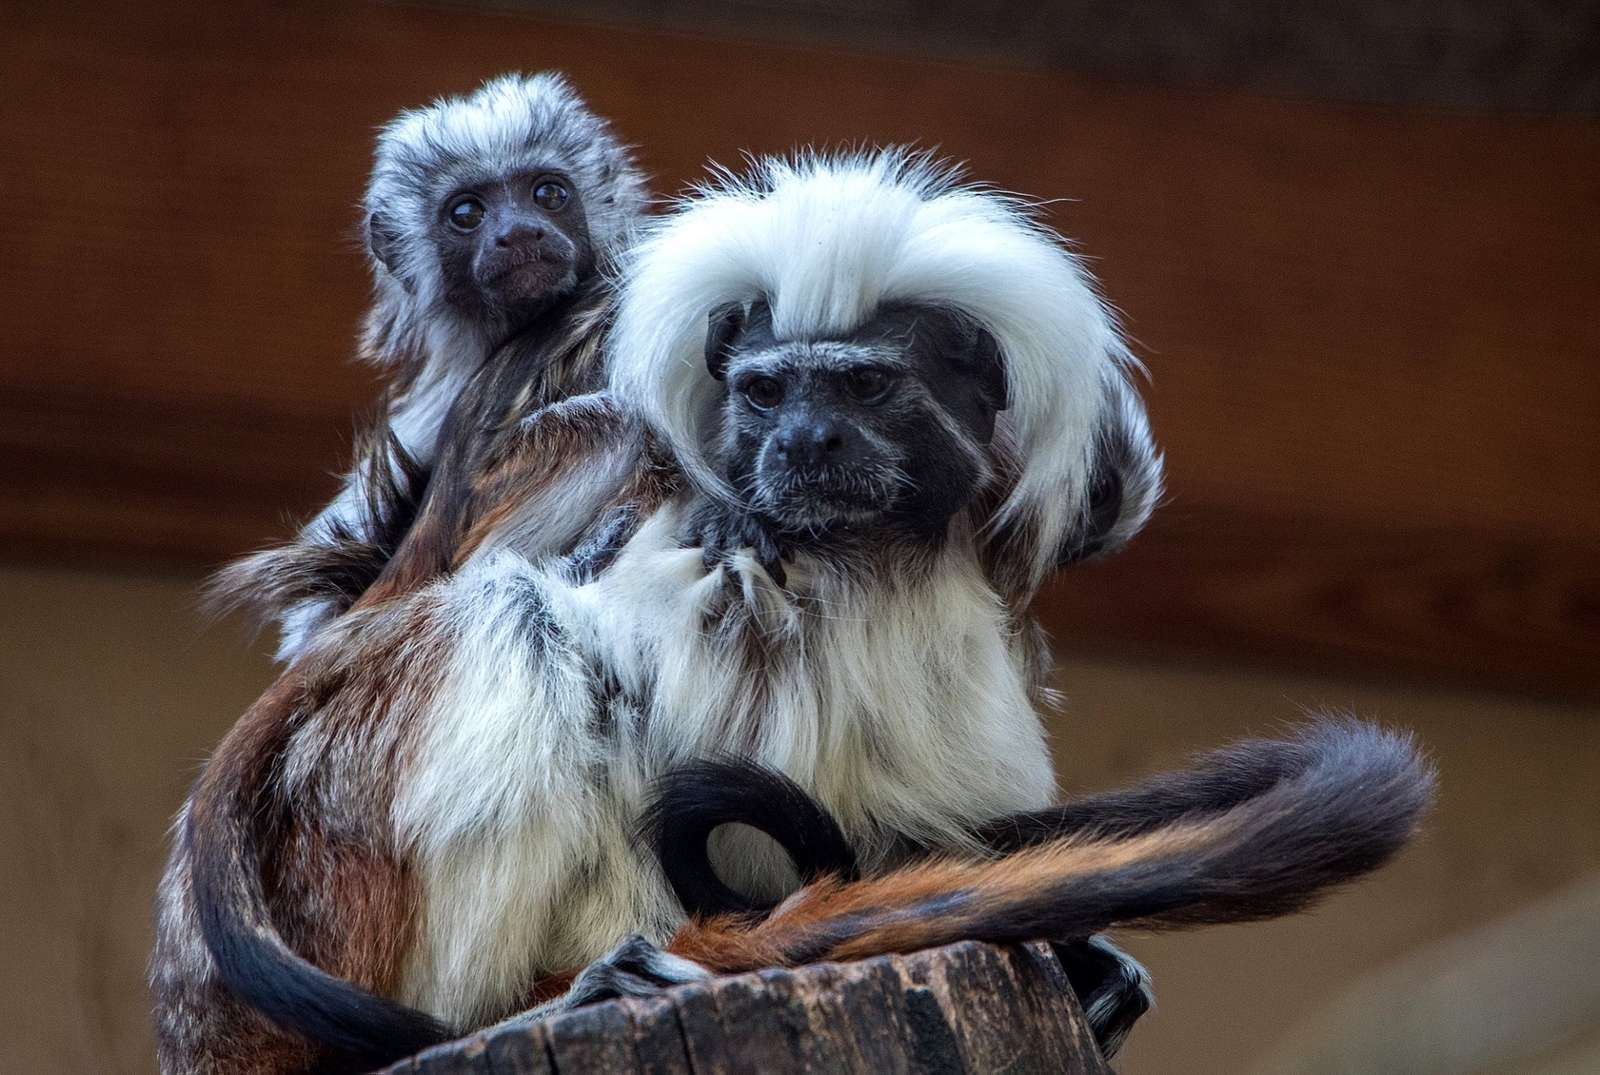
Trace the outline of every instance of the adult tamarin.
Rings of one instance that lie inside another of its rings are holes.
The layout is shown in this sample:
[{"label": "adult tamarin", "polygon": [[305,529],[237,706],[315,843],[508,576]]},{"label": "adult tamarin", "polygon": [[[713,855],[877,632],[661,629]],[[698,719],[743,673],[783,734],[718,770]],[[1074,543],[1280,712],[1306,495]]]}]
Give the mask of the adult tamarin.
[{"label": "adult tamarin", "polygon": [[384,566],[410,524],[447,413],[472,374],[499,349],[507,348],[498,361],[540,366],[527,388],[535,405],[594,388],[600,371],[595,351],[611,300],[607,276],[646,206],[645,184],[627,149],[560,76],[549,74],[496,77],[468,96],[443,98],[424,108],[404,112],[382,129],[363,204],[365,245],[374,281],[374,299],[365,319],[360,352],[393,374],[378,424],[365,435],[339,495],[287,545],[258,553],[221,572],[213,588],[218,603],[247,606],[264,617],[279,616],[279,660],[289,661],[321,625],[346,608]]},{"label": "adult tamarin", "polygon": [[[389,568],[345,616],[327,626],[222,743],[186,806],[163,889],[154,976],[164,1067],[283,1071],[336,1060],[371,1065],[520,1010],[553,972],[592,961],[629,932],[666,940],[682,913],[629,832],[655,777],[691,756],[731,747],[798,780],[837,816],[868,866],[890,865],[920,847],[972,847],[975,823],[1053,801],[1053,776],[1032,702],[1039,682],[1017,612],[1064,553],[1093,544],[1092,477],[1146,455],[1111,448],[1132,443],[1122,344],[1072,256],[1011,200],[965,188],[923,162],[893,153],[765,166],[750,186],[727,182],[672,216],[628,268],[612,353],[622,400],[582,395],[514,420],[493,371],[479,370],[452,414],[453,434],[484,446],[467,482],[430,482],[429,500],[455,505],[442,570],[405,573],[430,527],[415,526]],[[612,500],[569,515],[594,521],[566,559],[530,557],[525,539],[550,524],[552,473],[575,476],[566,493]],[[698,544],[705,534],[761,534],[789,554],[783,587],[735,540],[709,572]],[[781,853],[740,855],[735,874],[751,891],[781,895],[794,881]]]}]

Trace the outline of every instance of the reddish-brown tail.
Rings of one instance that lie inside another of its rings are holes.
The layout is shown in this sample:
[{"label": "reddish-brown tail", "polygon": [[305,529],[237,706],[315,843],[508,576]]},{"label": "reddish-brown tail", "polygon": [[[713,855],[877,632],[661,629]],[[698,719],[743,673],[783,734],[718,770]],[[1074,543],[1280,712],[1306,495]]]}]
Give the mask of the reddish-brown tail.
[{"label": "reddish-brown tail", "polygon": [[1352,720],[1326,719],[1313,722],[1291,739],[1244,742],[1203,760],[1190,771],[1169,775],[1098,801],[1107,807],[1064,806],[1053,830],[1045,814],[1030,815],[1018,831],[1031,833],[1024,848],[989,862],[940,858],[861,882],[826,880],[807,885],[760,921],[749,915],[725,915],[685,925],[670,950],[722,972],[905,952],[972,938],[997,943],[1080,938],[1116,926],[1157,929],[1262,919],[1297,911],[1331,889],[1382,866],[1405,844],[1432,798],[1435,775],[1410,738]]}]

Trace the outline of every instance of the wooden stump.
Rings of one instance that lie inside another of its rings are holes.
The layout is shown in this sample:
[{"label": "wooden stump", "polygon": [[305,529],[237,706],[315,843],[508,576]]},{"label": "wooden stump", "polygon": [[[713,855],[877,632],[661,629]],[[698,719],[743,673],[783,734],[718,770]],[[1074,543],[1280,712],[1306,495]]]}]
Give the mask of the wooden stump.
[{"label": "wooden stump", "polygon": [[964,943],[917,954],[740,975],[679,987],[655,999],[608,1001],[527,1027],[476,1034],[431,1050],[387,1069],[390,1075],[489,1075],[579,1075],[621,1073],[672,1075],[781,1075],[795,1073],[882,1075],[1029,1075],[1109,1075],[1059,963],[1044,944],[1002,949],[975,943]]}]

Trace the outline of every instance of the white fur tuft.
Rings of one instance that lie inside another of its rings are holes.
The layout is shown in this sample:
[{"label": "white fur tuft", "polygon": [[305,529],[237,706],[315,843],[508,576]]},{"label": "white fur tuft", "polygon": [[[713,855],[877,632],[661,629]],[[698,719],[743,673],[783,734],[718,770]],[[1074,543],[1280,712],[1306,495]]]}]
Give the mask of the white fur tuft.
[{"label": "white fur tuft", "polygon": [[996,338],[1006,365],[1012,407],[1001,416],[997,442],[1016,452],[1015,484],[988,524],[1021,524],[1032,537],[1031,571],[1035,584],[1051,568],[1060,541],[1083,517],[1087,480],[1103,410],[1118,404],[1107,386],[1131,361],[1110,314],[1074,254],[1016,198],[962,183],[957,172],[921,154],[892,149],[858,154],[757,160],[744,178],[723,171],[648,232],[626,258],[621,305],[608,356],[612,388],[642,411],[673,447],[693,479],[710,493],[730,500],[735,494],[712,472],[702,438],[721,388],[706,372],[703,349],[711,311],[764,297],[771,305],[778,339],[832,338],[851,332],[884,303],[922,303],[952,308],[976,320]]}]

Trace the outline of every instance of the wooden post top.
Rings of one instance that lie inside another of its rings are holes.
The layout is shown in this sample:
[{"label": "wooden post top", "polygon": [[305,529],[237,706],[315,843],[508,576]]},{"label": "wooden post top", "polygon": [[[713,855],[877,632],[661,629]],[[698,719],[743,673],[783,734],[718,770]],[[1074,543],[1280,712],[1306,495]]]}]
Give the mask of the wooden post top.
[{"label": "wooden post top", "polygon": [[989,1075],[1111,1075],[1097,1049],[1062,968],[1046,944],[1001,948],[969,942],[909,955],[732,976],[675,988],[656,998],[605,1002],[526,1027],[480,1032],[387,1068],[388,1075],[571,1075],[645,1073],[664,1075],[782,1075],[805,1072],[827,1075]]}]

